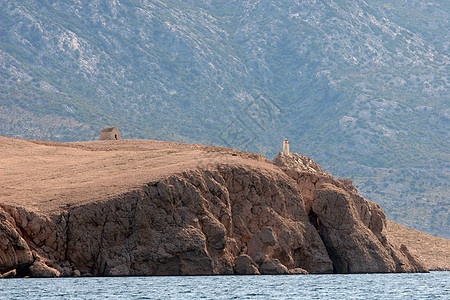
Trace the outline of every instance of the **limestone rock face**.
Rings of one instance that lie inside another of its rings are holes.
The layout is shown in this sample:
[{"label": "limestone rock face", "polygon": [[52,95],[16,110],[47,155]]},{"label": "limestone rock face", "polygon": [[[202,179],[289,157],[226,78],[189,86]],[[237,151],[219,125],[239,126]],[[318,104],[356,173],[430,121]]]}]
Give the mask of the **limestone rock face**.
[{"label": "limestone rock face", "polygon": [[259,275],[260,273],[258,269],[258,265],[246,254],[241,254],[235,261],[235,270],[236,274],[241,275]]},{"label": "limestone rock face", "polygon": [[35,261],[31,267],[30,268],[30,276],[32,277],[43,278],[60,277],[61,275],[59,271],[51,267],[50,267],[42,261]]},{"label": "limestone rock face", "polygon": [[268,275],[285,275],[289,273],[287,268],[277,259],[269,259],[271,260],[267,260],[260,266],[261,274]]},{"label": "limestone rock face", "polygon": [[290,269],[288,270],[288,274],[293,275],[304,275],[309,274],[308,271],[305,270],[301,268],[293,268],[295,269]]},{"label": "limestone rock face", "polygon": [[385,215],[379,206],[359,196],[350,180],[335,180],[310,159],[296,154],[287,156],[279,155],[274,161],[274,165],[232,164],[222,163],[171,174],[120,195],[101,200],[66,207],[61,211],[52,215],[42,215],[19,207],[2,205],[0,209],[0,274],[16,269],[14,276],[52,277],[65,276],[119,276],[164,275],[259,274],[282,274],[380,272],[408,272],[425,270],[404,246],[397,249],[391,245],[384,234]]},{"label": "limestone rock face", "polygon": [[[14,207],[7,207],[8,214],[14,217],[18,226],[26,233],[27,241],[37,252],[36,256],[47,259],[45,263],[37,259],[29,261],[31,276],[45,277],[54,276],[74,276],[90,274],[97,276],[154,275],[254,274],[287,274],[288,269],[302,268],[312,273],[332,273],[332,264],[320,236],[310,223],[306,214],[300,190],[289,177],[280,171],[270,172],[265,169],[222,164],[215,168],[189,171],[146,184],[142,188],[105,201],[69,208],[59,215],[45,217]],[[253,256],[259,258],[259,262],[252,261]]]},{"label": "limestone rock face", "polygon": [[328,184],[314,192],[314,199],[312,208],[319,221],[319,226],[318,230],[327,248],[333,262],[334,270],[338,273],[390,272],[394,272],[396,270],[394,261],[387,251],[369,228],[360,222],[356,206],[349,196],[347,192],[332,185]]},{"label": "limestone rock face", "polygon": [[17,273],[17,270],[15,269],[13,269],[9,271],[0,276],[0,278],[12,278],[16,277]]},{"label": "limestone rock face", "polygon": [[[20,270],[29,267],[33,262],[33,257],[30,249],[28,245],[21,235],[18,228],[15,225],[15,220],[0,207],[0,273],[6,273],[14,269]],[[8,276],[11,276],[11,272]]]},{"label": "limestone rock face", "polygon": [[422,263],[412,257],[406,249],[397,249],[388,242],[385,232],[386,222],[385,215],[380,206],[358,195],[357,191],[350,179],[336,180],[330,175],[322,171],[320,167],[309,158],[293,153],[287,156],[280,153],[272,162],[279,167],[287,174],[296,181],[304,197],[306,211],[309,215],[310,221],[318,231],[326,247],[333,264],[334,272],[341,273],[384,272],[422,272],[427,270]]}]

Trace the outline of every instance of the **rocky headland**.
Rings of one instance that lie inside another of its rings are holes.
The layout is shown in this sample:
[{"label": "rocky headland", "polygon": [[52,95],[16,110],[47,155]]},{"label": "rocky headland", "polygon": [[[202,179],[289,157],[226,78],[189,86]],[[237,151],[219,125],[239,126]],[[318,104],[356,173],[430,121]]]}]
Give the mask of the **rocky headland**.
[{"label": "rocky headland", "polygon": [[224,148],[144,140],[103,141],[74,143],[56,143],[14,139],[0,137],[0,168],[2,183],[0,194],[0,272],[3,277],[114,276],[163,275],[266,274],[401,272],[425,272],[431,269],[449,269],[449,240],[423,234],[435,259],[431,264],[427,262],[426,250],[418,251],[417,243],[405,233],[413,230],[387,221],[380,206],[360,196],[350,180],[335,179],[311,159],[294,153],[287,156],[280,153],[272,162],[260,155]]}]

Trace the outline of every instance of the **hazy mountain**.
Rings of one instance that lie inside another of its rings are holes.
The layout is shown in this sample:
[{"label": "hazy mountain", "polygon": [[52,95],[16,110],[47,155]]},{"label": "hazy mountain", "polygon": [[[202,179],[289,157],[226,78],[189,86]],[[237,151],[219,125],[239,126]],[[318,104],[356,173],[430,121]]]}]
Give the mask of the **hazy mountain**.
[{"label": "hazy mountain", "polygon": [[336,176],[352,177],[364,196],[381,204],[389,218],[415,228],[448,237],[450,201],[449,131],[449,4],[444,1],[293,1],[260,0],[256,1],[138,1],[130,0],[100,1],[5,1],[0,6],[0,134],[13,137],[68,141],[96,139],[103,126],[113,125],[120,127],[124,138],[148,138],[226,146],[261,153],[271,158],[280,150],[282,138],[289,137],[293,151],[312,157]]}]

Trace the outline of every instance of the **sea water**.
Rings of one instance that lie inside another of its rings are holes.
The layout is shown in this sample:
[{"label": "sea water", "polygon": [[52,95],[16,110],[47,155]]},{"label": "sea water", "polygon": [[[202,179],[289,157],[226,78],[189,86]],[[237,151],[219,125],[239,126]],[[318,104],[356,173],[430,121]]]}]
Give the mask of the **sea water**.
[{"label": "sea water", "polygon": [[0,299],[450,299],[450,272],[433,272],[422,274],[362,274],[340,275],[301,275],[279,276],[180,276],[158,277],[106,277],[35,279],[8,279],[0,280]]}]

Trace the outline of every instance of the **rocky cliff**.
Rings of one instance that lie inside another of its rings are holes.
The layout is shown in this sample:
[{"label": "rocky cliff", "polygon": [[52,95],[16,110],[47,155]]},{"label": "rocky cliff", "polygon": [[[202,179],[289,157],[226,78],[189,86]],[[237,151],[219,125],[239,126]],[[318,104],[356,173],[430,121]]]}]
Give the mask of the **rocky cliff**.
[{"label": "rocky cliff", "polygon": [[[67,144],[35,142],[2,138],[5,185],[0,204],[0,271],[5,277],[22,276],[40,277],[93,275],[98,276],[249,274],[359,273],[364,272],[422,272],[427,270],[404,246],[394,247],[385,235],[386,216],[378,205],[359,196],[350,180],[335,180],[309,158],[295,154],[287,156],[280,154],[271,162],[260,156],[223,148],[149,141],[96,142]],[[36,193],[27,189],[26,183],[18,184],[19,172],[30,165],[36,170],[45,166],[46,173],[28,172]],[[50,181],[61,168],[65,168],[61,176],[56,176],[60,186],[49,186],[42,192],[44,182]],[[110,190],[102,186],[98,174],[106,175]],[[166,162],[167,171],[159,170],[161,162]],[[78,156],[76,161],[67,162],[67,157]],[[72,167],[55,163],[60,159]],[[109,165],[114,165],[107,173],[103,170]],[[31,154],[34,163],[25,161]],[[73,194],[67,194],[69,189],[74,189]],[[141,159],[132,161],[139,154]]]},{"label": "rocky cliff", "polygon": [[296,182],[304,196],[305,207],[311,222],[315,227],[322,239],[333,262],[334,272],[341,273],[386,272],[416,272],[425,271],[424,267],[413,258],[405,246],[396,249],[386,238],[386,216],[380,206],[358,195],[357,191],[350,179],[336,180],[330,175],[323,171],[319,165],[309,158],[295,153],[286,156],[280,153],[273,161],[278,166]]}]

